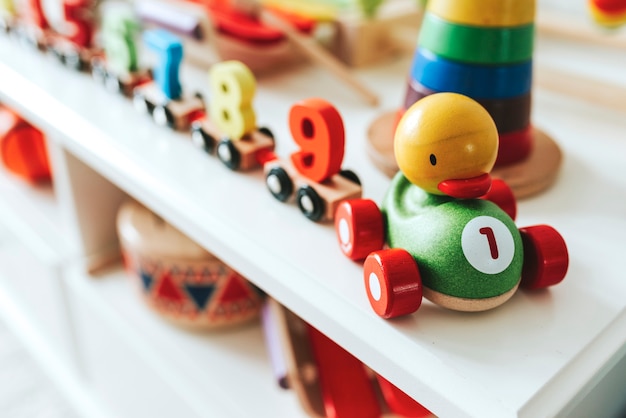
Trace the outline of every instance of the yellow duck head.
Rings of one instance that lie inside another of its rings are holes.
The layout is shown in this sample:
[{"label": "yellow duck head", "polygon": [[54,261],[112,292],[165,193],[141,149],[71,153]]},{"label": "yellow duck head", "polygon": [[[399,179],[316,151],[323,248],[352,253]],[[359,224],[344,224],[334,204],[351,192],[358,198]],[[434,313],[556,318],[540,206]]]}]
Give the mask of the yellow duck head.
[{"label": "yellow duck head", "polygon": [[413,104],[404,114],[397,126],[394,142],[395,157],[400,169],[409,181],[429,193],[465,199],[479,197],[487,193],[491,185],[491,178],[489,174],[494,165],[497,156],[498,142],[498,133],[494,122],[489,114],[480,104],[466,96],[454,93],[438,93],[426,97]]}]

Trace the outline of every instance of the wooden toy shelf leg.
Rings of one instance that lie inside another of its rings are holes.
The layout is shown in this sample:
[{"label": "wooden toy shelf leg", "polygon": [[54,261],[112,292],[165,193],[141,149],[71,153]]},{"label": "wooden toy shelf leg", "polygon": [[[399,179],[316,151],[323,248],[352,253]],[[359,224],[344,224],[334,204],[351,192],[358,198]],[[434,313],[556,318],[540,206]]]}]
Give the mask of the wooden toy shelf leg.
[{"label": "wooden toy shelf leg", "polygon": [[[533,127],[533,147],[527,158],[519,162],[495,167],[492,173],[495,177],[505,180],[512,189],[517,198],[524,198],[538,193],[550,187],[556,179],[559,171],[562,159],[562,153],[557,143],[548,135],[539,129]],[[376,167],[391,178],[399,170],[394,157],[393,138],[394,127],[398,119],[398,111],[390,111],[379,116],[368,128],[367,149],[368,155]]]},{"label": "wooden toy shelf leg", "polygon": [[87,270],[91,273],[114,262],[119,261],[120,251],[115,225],[117,211],[123,201],[127,198],[126,194],[64,148],[57,157],[63,164],[58,164],[61,168],[55,172],[55,176],[63,176],[65,181],[60,184],[67,186],[59,190],[61,204],[65,205],[63,212],[67,215],[78,238],[80,255],[85,257]]}]

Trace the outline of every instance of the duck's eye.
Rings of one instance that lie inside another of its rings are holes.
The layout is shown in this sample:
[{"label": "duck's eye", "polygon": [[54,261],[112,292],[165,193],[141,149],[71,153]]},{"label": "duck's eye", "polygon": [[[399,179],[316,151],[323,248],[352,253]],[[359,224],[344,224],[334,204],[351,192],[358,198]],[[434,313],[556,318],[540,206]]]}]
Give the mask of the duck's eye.
[{"label": "duck's eye", "polygon": [[431,154],[429,158],[430,158],[430,161],[431,165],[435,166],[437,163],[437,159],[435,155],[433,154]]}]

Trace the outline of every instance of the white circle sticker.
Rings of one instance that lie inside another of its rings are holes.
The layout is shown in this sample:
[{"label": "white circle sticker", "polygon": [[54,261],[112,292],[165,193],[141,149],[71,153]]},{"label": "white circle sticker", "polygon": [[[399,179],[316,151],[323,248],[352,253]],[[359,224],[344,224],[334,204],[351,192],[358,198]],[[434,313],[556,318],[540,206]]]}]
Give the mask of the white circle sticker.
[{"label": "white circle sticker", "polygon": [[369,274],[369,290],[372,297],[375,301],[379,301],[381,299],[382,293],[381,284],[379,279],[377,275],[373,272]]},{"label": "white circle sticker", "polygon": [[503,222],[491,216],[480,216],[473,219],[467,223],[463,230],[461,238],[461,244],[463,251],[465,257],[470,264],[480,272],[488,274],[497,274],[505,270],[511,263],[513,259],[515,251],[515,246],[512,234]]}]

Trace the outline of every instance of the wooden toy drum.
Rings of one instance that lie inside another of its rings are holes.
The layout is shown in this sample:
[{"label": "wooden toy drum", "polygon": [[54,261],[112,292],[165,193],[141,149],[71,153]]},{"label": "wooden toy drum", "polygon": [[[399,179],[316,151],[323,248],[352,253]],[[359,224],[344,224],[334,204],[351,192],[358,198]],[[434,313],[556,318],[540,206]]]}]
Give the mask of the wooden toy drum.
[{"label": "wooden toy drum", "polygon": [[257,318],[261,310],[263,299],[262,292],[235,271],[146,208],[133,200],[122,205],[117,217],[117,227],[122,246],[126,268],[140,289],[143,298],[150,307],[168,320],[178,325],[196,329],[207,329],[231,326]]}]

